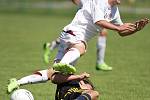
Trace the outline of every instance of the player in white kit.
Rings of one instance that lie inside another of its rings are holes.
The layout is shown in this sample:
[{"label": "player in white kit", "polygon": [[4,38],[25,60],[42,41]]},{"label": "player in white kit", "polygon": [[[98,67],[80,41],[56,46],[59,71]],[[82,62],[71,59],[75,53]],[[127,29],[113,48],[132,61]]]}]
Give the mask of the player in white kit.
[{"label": "player in white kit", "polygon": [[[97,59],[96,64],[96,70],[99,70],[108,71],[112,70],[112,67],[111,67],[105,63],[104,59],[105,57],[106,40],[106,38],[107,33],[106,29],[103,29],[99,34],[97,42],[97,47],[96,45],[97,51],[97,56],[95,57],[97,57],[96,61]],[[54,39],[51,43],[48,42],[44,44],[44,61],[45,63],[49,63],[50,61],[50,57],[51,53],[54,49],[58,48],[60,43],[60,39],[58,37],[55,41]],[[79,9],[82,8],[83,4],[88,0],[72,0],[73,3],[77,5]]]},{"label": "player in white kit", "polygon": [[79,9],[71,23],[69,25],[65,26],[63,30],[60,35],[60,49],[59,47],[58,53],[55,60],[56,63],[53,66],[54,69],[65,73],[74,73],[76,70],[74,66],[75,62],[86,52],[87,44],[88,41],[92,38],[97,35],[97,33],[101,32],[103,28],[104,28],[116,31],[122,36],[130,35],[131,34],[135,32],[136,28],[135,29],[135,24],[129,23],[122,23],[117,5],[120,4],[120,0],[87,0],[83,5],[81,9]]}]

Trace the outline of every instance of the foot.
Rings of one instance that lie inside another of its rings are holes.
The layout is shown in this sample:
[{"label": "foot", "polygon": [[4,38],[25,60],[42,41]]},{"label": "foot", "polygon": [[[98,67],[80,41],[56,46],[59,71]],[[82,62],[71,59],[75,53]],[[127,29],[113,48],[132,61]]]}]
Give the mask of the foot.
[{"label": "foot", "polygon": [[67,64],[60,63],[56,63],[53,65],[53,69],[62,73],[63,74],[67,75],[70,74],[74,74],[76,72],[76,68],[74,66]]},{"label": "foot", "polygon": [[51,44],[49,43],[45,43],[43,47],[44,51],[44,56],[43,54],[44,60],[44,61],[46,64],[50,63],[50,56],[51,52],[50,48],[49,48]]},{"label": "foot", "polygon": [[14,90],[19,88],[19,84],[18,84],[16,79],[14,78],[13,78],[9,80],[9,83],[7,87],[7,92],[10,93]]},{"label": "foot", "polygon": [[109,66],[105,63],[102,64],[97,64],[96,66],[96,70],[111,71],[112,69],[113,68]]}]

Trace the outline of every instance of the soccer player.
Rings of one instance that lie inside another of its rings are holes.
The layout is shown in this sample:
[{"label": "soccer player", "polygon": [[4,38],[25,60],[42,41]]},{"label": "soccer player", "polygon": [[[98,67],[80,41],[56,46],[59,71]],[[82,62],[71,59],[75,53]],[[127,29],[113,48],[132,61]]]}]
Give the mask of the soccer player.
[{"label": "soccer player", "polygon": [[[57,84],[57,88],[55,98],[55,100],[75,100],[73,99],[80,100],[97,100],[99,95],[99,93],[98,92],[94,90],[94,87],[91,81],[90,82],[88,78],[91,76],[89,74],[85,72],[80,74],[81,75],[72,75],[74,74],[68,75],[64,75],[60,73],[55,71],[51,68],[48,70],[46,70],[38,71],[31,75],[27,76],[24,77],[18,80],[14,79],[16,78],[11,79],[9,84],[8,85],[7,89],[8,93],[10,93],[14,90],[19,88],[19,87],[23,85],[30,84],[39,83],[44,81],[45,82],[49,80],[50,80],[55,84]],[[42,73],[46,71],[48,71],[48,77]],[[43,80],[42,78],[41,76],[43,76]]]},{"label": "soccer player", "polygon": [[[52,78],[52,82],[56,84],[57,84],[57,88],[55,96],[55,100],[97,100],[99,95],[99,93],[98,92],[94,90],[94,87],[91,81],[90,81],[86,78],[80,79],[79,80],[77,75],[62,76],[62,74],[59,75],[55,74],[57,75],[53,75]],[[68,80],[63,80],[63,81],[60,79],[66,79]]]},{"label": "soccer player", "polygon": [[[107,33],[106,29],[103,29],[99,34],[99,36],[97,42],[97,47],[96,45],[97,49],[97,57],[96,66],[96,70],[99,70],[108,71],[112,70],[112,67],[111,67],[104,62],[105,53],[106,43],[106,37]],[[55,41],[54,39],[51,43],[45,43],[44,46],[44,61],[45,63],[49,63],[50,61],[50,55],[53,50],[59,47],[60,41],[60,40],[58,37]],[[88,0],[72,0],[73,3],[77,5],[78,5],[79,10],[81,7],[82,9],[83,4]]]},{"label": "soccer player", "polygon": [[[106,64],[104,60],[105,54],[106,42],[107,30],[106,29],[102,29],[100,33],[99,31],[99,35],[97,41],[97,56],[95,57],[97,57],[96,61],[97,59],[96,64],[96,70],[99,70],[108,71],[112,70],[112,67]],[[77,5],[78,5],[79,8],[82,8],[84,3],[86,3],[87,0],[72,0],[73,3]]]},{"label": "soccer player", "polygon": [[120,36],[127,36],[132,34],[136,32],[140,29],[140,30],[148,23],[148,19],[144,19],[135,24],[131,23],[123,23],[121,20],[118,7],[116,6],[119,5],[121,1],[119,0],[87,0],[83,5],[81,9],[78,10],[74,18],[71,23],[64,27],[59,37],[60,41],[60,44],[57,56],[56,57],[53,67],[56,71],[59,71],[65,74],[69,73],[68,74],[76,72],[76,68],[74,66],[77,60],[86,52],[87,46],[87,42],[92,38],[98,34],[95,34],[101,32],[103,28],[113,30],[119,33]]}]

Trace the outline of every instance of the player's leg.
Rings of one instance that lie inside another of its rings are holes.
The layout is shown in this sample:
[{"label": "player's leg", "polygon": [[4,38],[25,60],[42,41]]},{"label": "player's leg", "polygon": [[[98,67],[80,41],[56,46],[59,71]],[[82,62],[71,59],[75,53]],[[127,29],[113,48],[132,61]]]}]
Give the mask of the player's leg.
[{"label": "player's leg", "polygon": [[72,74],[76,72],[76,70],[74,66],[70,64],[74,64],[74,62],[78,61],[76,60],[80,58],[80,55],[84,54],[86,49],[85,43],[83,42],[79,42],[79,43],[69,46],[68,50],[66,52],[63,57],[62,57],[60,62],[59,63],[55,63],[53,68],[56,70],[61,72],[65,74]]},{"label": "player's leg", "polygon": [[101,31],[99,38],[98,36],[97,47],[97,58],[96,69],[99,70],[103,70],[107,71],[108,70],[112,70],[112,67],[108,66],[105,62],[104,60],[105,56],[106,42],[106,38],[107,32],[104,28],[102,32]]},{"label": "player's leg", "polygon": [[44,58],[44,62],[46,63],[49,63],[50,61],[50,55],[53,50],[57,48],[58,48],[58,47],[60,43],[60,39],[58,37],[57,39],[53,41],[50,43],[45,43],[43,47],[44,51],[44,56],[43,54]]},{"label": "player's leg", "polygon": [[22,78],[17,81],[20,85],[28,84],[32,83],[30,84],[34,83],[43,82],[48,80],[48,74],[47,76],[48,70],[40,70],[42,71],[37,71],[33,73],[33,74]]},{"label": "player's leg", "polygon": [[85,51],[86,48],[84,42],[78,42],[80,43],[75,44],[70,47],[69,48],[61,60],[60,63],[63,63],[70,64],[77,60],[79,57],[80,59],[80,55],[82,55],[86,52]]},{"label": "player's leg", "polygon": [[50,70],[43,70],[34,72],[32,75],[30,75],[23,77],[22,78],[18,80],[15,78],[13,78],[9,80],[9,85],[8,83],[7,89],[8,93],[12,92],[13,90],[19,88],[20,85],[31,84],[45,82],[49,80],[50,78],[50,74],[51,76],[54,72],[54,70],[52,69],[48,69]]},{"label": "player's leg", "polygon": [[75,73],[76,70],[75,67],[72,66],[72,65],[64,63],[59,63],[65,54],[66,53],[66,49],[68,46],[63,42],[62,41],[59,47],[58,52],[54,61],[53,68],[55,70],[60,72],[64,74],[66,74],[71,73],[69,74],[74,73]]}]

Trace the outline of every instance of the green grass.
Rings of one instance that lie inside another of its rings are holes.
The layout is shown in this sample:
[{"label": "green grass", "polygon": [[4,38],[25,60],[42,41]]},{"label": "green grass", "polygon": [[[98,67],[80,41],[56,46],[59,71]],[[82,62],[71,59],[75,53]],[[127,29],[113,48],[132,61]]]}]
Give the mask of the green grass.
[{"label": "green grass", "polygon": [[[150,41],[149,37],[150,37],[149,31],[150,25],[142,31],[135,34],[131,36],[125,37],[121,37],[114,32],[110,31],[108,37],[107,41],[106,58],[105,57],[106,62],[114,68],[113,71],[109,72],[95,71],[96,51],[96,37],[89,42],[88,49],[87,53],[82,57],[80,59],[76,67],[79,73],[85,71],[91,73],[91,79],[95,85],[97,90],[100,92],[100,99],[103,100],[150,100],[150,86],[149,88],[150,80],[149,78],[150,74],[150,69],[149,65],[150,57]],[[0,90],[1,88],[0,97],[1,100],[9,100],[9,95],[6,94],[6,88],[7,80],[13,77],[20,78],[26,75],[31,74],[34,70],[47,68],[48,65],[44,65],[42,58],[43,51],[42,50],[43,43],[55,39],[59,34],[63,27],[70,22],[72,18],[69,16],[55,16],[45,15],[23,14],[8,14],[0,14],[0,70]],[[55,88],[56,86],[49,82],[47,83],[38,84],[22,86],[32,92],[36,100],[54,100]],[[124,21],[135,20],[135,17],[131,15],[123,15]],[[52,53],[52,57],[51,64],[56,53],[56,51]],[[140,18],[148,15],[143,15],[138,17]],[[131,18],[134,17],[134,19]]]}]

